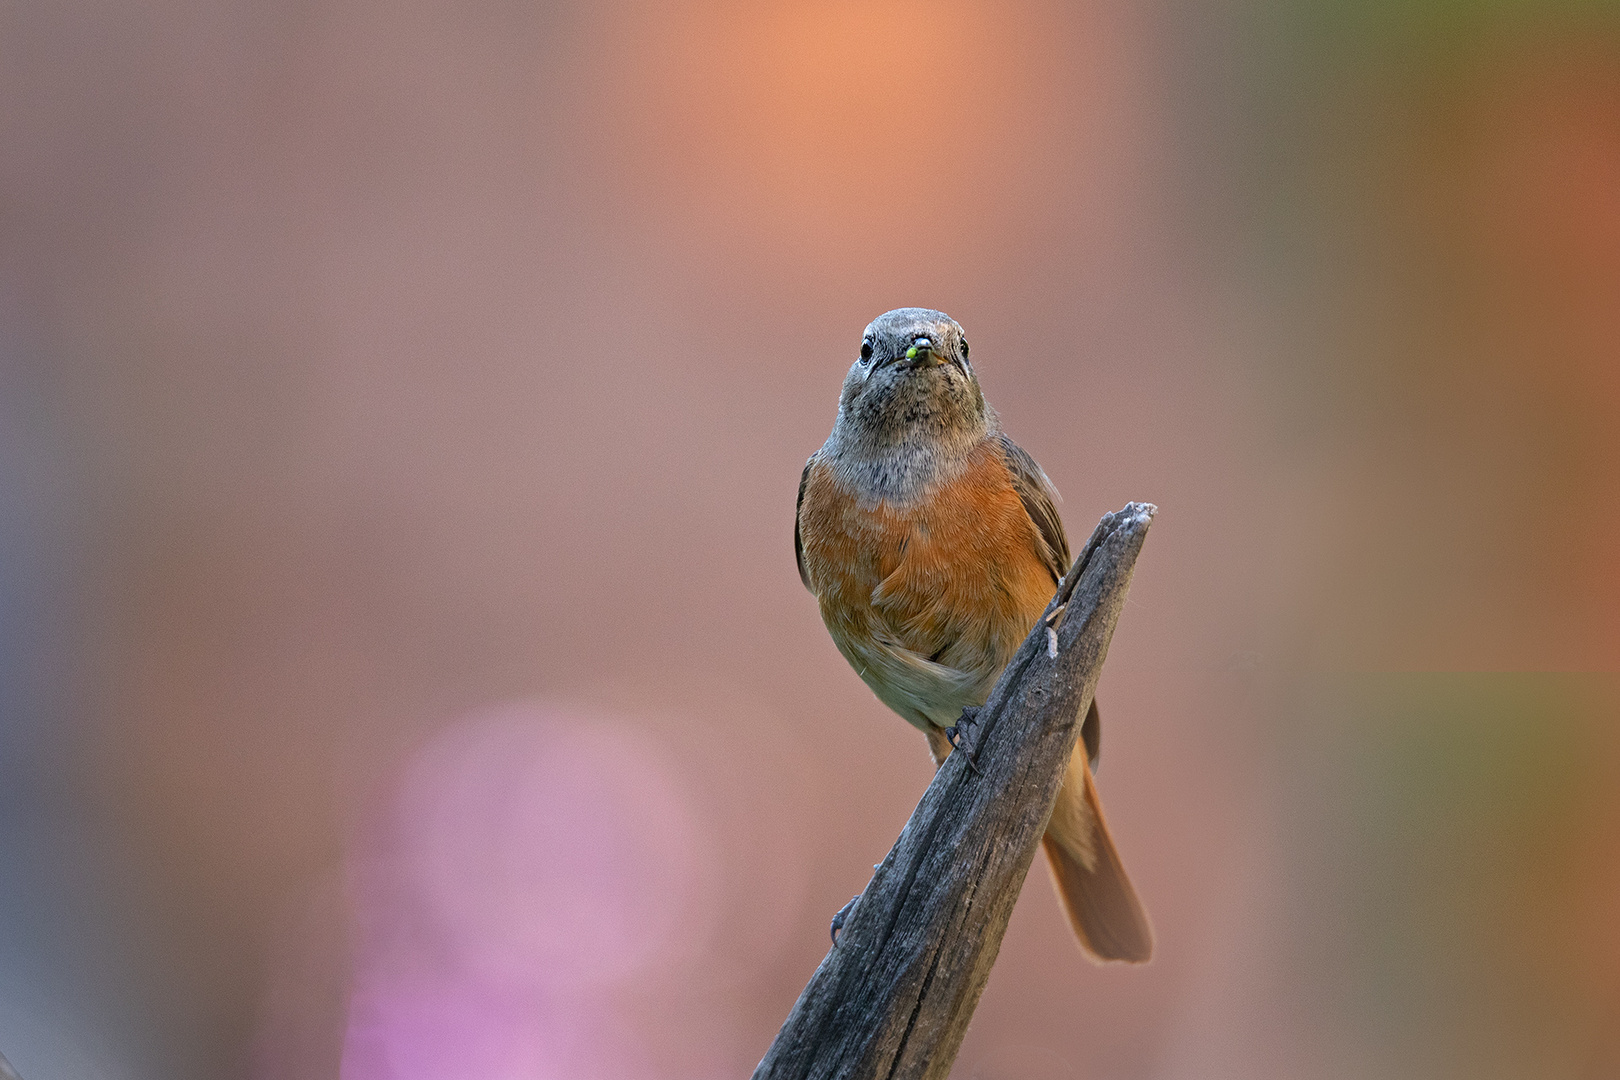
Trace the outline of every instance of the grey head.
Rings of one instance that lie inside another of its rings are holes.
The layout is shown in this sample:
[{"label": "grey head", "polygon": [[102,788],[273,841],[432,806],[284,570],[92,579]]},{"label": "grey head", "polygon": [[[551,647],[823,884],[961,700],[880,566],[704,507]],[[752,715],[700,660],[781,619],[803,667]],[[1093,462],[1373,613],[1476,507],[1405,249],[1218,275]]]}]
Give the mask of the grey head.
[{"label": "grey head", "polygon": [[994,412],[987,406],[969,360],[969,348],[961,325],[942,312],[923,308],[901,308],[885,313],[870,323],[862,336],[859,356],[845,378],[835,427],[823,454],[836,461],[847,479],[873,498],[902,499],[917,494],[934,480],[945,478],[976,444],[997,427]]}]

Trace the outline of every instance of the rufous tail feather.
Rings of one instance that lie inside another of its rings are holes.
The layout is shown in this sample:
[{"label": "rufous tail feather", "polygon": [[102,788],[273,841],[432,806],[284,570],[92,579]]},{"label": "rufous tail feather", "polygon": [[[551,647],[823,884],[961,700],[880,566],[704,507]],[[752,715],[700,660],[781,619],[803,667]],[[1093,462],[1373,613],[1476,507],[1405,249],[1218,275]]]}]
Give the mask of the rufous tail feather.
[{"label": "rufous tail feather", "polygon": [[1150,921],[1126,873],[1107,827],[1083,743],[1076,744],[1043,841],[1057,893],[1082,948],[1093,960],[1144,963],[1152,957],[1153,935]]}]

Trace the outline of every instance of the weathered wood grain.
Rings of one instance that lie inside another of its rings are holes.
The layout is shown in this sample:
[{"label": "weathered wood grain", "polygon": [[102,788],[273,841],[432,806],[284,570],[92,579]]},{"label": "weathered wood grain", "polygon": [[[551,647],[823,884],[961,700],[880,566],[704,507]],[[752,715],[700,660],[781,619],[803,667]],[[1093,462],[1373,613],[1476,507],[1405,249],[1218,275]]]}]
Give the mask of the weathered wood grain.
[{"label": "weathered wood grain", "polygon": [[[843,1080],[943,1078],[948,1074],[1000,946],[1007,923],[1047,822],[1127,593],[1133,569],[1156,508],[1133,502],[1102,519],[1066,576],[1043,617],[1007,666],[970,732],[980,771],[975,776],[961,753],[950,755],[851,912],[836,944],[817,969],[754,1075],[755,1080]],[[1047,623],[1057,626],[1057,656],[1051,657]]]}]

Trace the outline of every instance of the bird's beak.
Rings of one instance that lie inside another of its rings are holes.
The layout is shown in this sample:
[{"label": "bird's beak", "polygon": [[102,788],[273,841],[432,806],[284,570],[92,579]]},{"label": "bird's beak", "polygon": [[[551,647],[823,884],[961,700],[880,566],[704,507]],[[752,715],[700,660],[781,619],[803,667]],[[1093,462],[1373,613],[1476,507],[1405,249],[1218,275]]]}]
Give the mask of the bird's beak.
[{"label": "bird's beak", "polygon": [[945,361],[934,349],[931,340],[926,337],[917,337],[904,354],[907,359],[915,362],[916,366],[929,367],[943,365]]}]

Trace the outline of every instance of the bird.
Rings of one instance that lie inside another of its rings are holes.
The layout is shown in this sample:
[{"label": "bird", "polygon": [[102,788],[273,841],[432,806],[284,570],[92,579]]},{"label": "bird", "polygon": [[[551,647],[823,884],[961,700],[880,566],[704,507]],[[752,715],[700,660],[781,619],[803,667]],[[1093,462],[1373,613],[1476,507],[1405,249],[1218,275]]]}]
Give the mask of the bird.
[{"label": "bird", "polygon": [[[802,470],[795,517],[795,554],[801,579],[814,598],[836,647],[881,702],[924,733],[937,768],[962,741],[959,736],[1049,602],[1071,562],[1070,547],[1057,511],[1057,491],[1037,462],[1006,434],[979,386],[962,326],[938,310],[900,307],[871,321],[843,383],[832,432]],[[1096,962],[1144,963],[1153,955],[1153,929],[1111,838],[1094,779],[1100,748],[1100,713],[1092,700],[1042,840],[1058,897],[1083,952]]]}]

